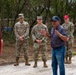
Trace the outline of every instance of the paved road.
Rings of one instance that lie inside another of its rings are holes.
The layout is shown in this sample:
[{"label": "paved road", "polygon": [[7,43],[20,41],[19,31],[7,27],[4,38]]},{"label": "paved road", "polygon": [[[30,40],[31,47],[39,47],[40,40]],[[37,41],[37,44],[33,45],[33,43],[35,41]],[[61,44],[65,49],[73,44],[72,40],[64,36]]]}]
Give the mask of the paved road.
[{"label": "paved road", "polygon": [[[40,61],[38,62],[38,66],[39,67],[35,68],[32,67],[34,62],[33,61],[29,63],[31,63],[31,67],[30,65],[29,67],[24,65],[24,63],[20,63],[20,65],[16,67],[14,66],[12,65],[14,64],[5,66],[0,66],[0,75],[52,75],[51,62],[51,60],[48,60],[47,63],[49,67],[48,68],[44,68],[43,65],[42,61]],[[76,55],[75,57],[73,57],[72,62],[73,63],[69,65],[65,65],[66,67],[66,75],[76,75]]]}]

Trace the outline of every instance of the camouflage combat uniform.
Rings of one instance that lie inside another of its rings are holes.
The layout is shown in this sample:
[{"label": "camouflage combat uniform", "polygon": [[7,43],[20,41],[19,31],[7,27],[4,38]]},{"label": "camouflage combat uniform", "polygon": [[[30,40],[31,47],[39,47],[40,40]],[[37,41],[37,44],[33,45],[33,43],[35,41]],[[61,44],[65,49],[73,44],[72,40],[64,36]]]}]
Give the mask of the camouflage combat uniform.
[{"label": "camouflage combat uniform", "polygon": [[[23,23],[17,22],[14,27],[14,30],[16,38],[16,60],[19,58],[20,54],[21,46],[24,51],[24,56],[25,60],[28,60],[28,48],[29,42],[28,44],[29,32],[29,24],[27,22],[23,21]],[[20,41],[18,37],[20,36],[23,36],[23,41]]]},{"label": "camouflage combat uniform", "polygon": [[[38,55],[40,51],[42,54],[42,59],[43,61],[47,61],[46,55],[47,45],[46,47],[47,37],[42,34],[42,30],[46,30],[44,31],[48,32],[48,30],[47,26],[43,24],[39,26],[38,24],[34,26],[31,33],[32,35],[32,37],[34,45],[33,44],[34,50],[34,61],[38,61]],[[37,43],[36,40],[42,40],[42,43]]]},{"label": "camouflage combat uniform", "polygon": [[69,56],[69,60],[71,61],[72,53],[71,49],[74,43],[74,34],[73,36],[74,30],[74,24],[71,22],[70,22],[67,24],[65,23],[61,25],[66,29],[67,33],[67,36],[70,38],[68,42],[66,42],[66,55],[65,55],[67,63],[68,62],[70,61],[67,61]]}]

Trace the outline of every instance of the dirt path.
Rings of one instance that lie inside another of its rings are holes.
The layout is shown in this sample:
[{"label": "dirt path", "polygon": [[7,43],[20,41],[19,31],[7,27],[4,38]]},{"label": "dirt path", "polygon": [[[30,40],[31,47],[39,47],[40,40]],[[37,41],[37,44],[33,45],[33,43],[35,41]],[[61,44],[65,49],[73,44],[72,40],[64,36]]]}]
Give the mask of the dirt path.
[{"label": "dirt path", "polygon": [[[16,67],[12,65],[2,66],[0,66],[0,75],[52,75],[51,61],[52,60],[48,60],[47,63],[49,67],[48,68],[44,68],[43,65],[42,61],[39,61],[38,63],[38,67],[36,68],[31,67],[34,66],[33,65],[33,61],[29,63],[31,63],[31,66],[29,66],[29,67],[24,65],[24,63],[20,63],[20,65]],[[76,55],[74,58],[73,56],[72,63],[73,64],[65,65],[66,67],[66,75],[76,75]]]}]

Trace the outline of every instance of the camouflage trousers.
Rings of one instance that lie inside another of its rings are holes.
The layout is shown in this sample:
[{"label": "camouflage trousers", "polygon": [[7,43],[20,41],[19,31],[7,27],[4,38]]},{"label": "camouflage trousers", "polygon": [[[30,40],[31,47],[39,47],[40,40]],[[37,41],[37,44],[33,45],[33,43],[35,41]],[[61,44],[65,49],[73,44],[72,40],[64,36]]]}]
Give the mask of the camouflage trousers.
[{"label": "camouflage trousers", "polygon": [[72,55],[72,51],[70,50],[68,51],[66,51],[66,53],[65,57],[70,57],[71,59]]},{"label": "camouflage trousers", "polygon": [[28,44],[29,46],[28,41],[27,39],[23,41],[17,40],[16,41],[16,58],[19,57],[20,57],[20,53],[21,49],[22,48],[24,52],[24,58],[27,59],[28,59]]},{"label": "camouflage trousers", "polygon": [[66,46],[66,53],[65,57],[70,57],[71,59],[72,55],[72,49],[71,51],[74,41],[74,39],[70,39],[69,43],[68,41],[68,46]]},{"label": "camouflage trousers", "polygon": [[41,44],[35,43],[34,44],[34,60],[37,61],[38,61],[38,56],[40,51],[42,55],[42,59],[43,61],[47,61],[46,54],[46,52],[47,48],[45,43],[42,44],[41,42]]}]

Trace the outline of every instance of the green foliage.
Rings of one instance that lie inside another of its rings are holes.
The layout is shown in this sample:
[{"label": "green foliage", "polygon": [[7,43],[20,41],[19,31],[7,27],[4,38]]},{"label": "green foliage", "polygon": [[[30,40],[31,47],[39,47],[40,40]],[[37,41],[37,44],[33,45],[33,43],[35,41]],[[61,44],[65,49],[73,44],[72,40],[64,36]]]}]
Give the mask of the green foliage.
[{"label": "green foliage", "polygon": [[5,41],[9,41],[9,43],[13,43],[11,44],[15,43],[15,37],[14,32],[10,31],[3,31],[4,36],[3,34],[3,40]]},{"label": "green foliage", "polygon": [[[76,9],[75,11],[76,7],[76,0],[0,0],[0,14],[1,22],[1,26],[4,26],[4,23],[6,27],[9,27],[11,24],[11,27],[15,27],[14,26],[16,22],[16,18],[17,19],[19,13],[24,13],[25,17],[25,20],[29,22],[31,29],[36,23],[36,18],[38,15],[42,15],[44,20],[44,23],[48,22],[49,23],[51,19],[51,17],[54,15],[58,15],[63,21],[63,17],[65,14],[69,14],[74,23],[76,22]],[[6,32],[3,33],[4,39],[11,38],[8,36],[10,35],[11,37],[12,35],[11,40],[12,38],[14,35],[14,34]],[[7,19],[7,23],[5,23],[4,19],[6,18]],[[49,31],[50,31],[51,27],[52,26],[48,26]],[[10,18],[14,20],[11,21],[9,20]]]}]

